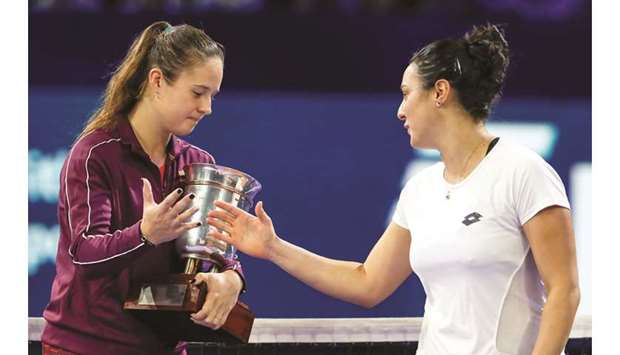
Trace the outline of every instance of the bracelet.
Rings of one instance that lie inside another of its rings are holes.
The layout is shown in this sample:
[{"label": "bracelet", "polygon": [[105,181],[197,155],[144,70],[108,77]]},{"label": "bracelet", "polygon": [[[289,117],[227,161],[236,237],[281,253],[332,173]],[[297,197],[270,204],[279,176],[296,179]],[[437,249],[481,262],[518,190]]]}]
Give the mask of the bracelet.
[{"label": "bracelet", "polygon": [[150,246],[154,246],[156,245],[149,240],[147,238],[145,235],[141,234],[140,236],[140,240],[146,245]]}]

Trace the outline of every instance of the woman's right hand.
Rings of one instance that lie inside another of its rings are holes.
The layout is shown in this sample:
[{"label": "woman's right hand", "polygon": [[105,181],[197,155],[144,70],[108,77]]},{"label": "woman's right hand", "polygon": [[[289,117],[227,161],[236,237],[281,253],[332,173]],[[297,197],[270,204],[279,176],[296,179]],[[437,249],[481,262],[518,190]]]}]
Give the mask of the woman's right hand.
[{"label": "woman's right hand", "polygon": [[255,209],[256,217],[243,210],[223,201],[217,200],[214,205],[220,208],[213,210],[208,213],[208,224],[219,229],[212,228],[207,235],[233,245],[239,250],[248,255],[269,260],[274,245],[279,240],[275,232],[271,219],[264,210],[262,201],[257,203]]},{"label": "woman's right hand", "polygon": [[200,209],[197,207],[188,208],[194,195],[190,194],[179,200],[183,191],[179,188],[172,192],[159,204],[154,201],[151,184],[147,179],[142,178],[143,184],[143,211],[142,220],[140,228],[142,235],[150,242],[156,245],[176,239],[180,235],[188,230],[202,225],[202,222],[185,222]]}]

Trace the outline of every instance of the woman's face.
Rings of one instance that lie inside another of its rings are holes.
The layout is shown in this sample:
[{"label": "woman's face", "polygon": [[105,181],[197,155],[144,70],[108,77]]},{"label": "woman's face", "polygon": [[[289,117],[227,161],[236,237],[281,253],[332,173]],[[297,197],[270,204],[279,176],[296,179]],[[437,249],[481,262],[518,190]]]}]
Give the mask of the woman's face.
[{"label": "woman's face", "polygon": [[163,79],[156,106],[162,120],[162,128],[175,135],[184,136],[191,133],[200,120],[212,112],[212,103],[215,96],[219,91],[223,77],[223,61],[218,57],[213,57],[182,71],[174,82],[170,85]]},{"label": "woman's face", "polygon": [[408,66],[404,72],[401,84],[401,89],[403,96],[402,101],[398,109],[397,116],[399,120],[403,121],[406,130],[410,137],[410,146],[417,148],[433,148],[433,138],[437,129],[433,123],[436,112],[434,107],[433,90],[425,90],[421,80],[417,73],[417,65],[413,63]]}]

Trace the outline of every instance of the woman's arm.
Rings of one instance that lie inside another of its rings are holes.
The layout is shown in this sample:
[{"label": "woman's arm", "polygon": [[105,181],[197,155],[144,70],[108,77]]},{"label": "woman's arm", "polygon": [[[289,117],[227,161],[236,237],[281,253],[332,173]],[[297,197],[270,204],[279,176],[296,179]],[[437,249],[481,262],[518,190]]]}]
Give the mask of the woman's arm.
[{"label": "woman's arm", "polygon": [[532,355],[556,355],[561,353],[567,342],[580,299],[574,234],[569,209],[557,206],[552,206],[541,211],[523,225],[524,230],[527,237],[539,272],[544,283],[547,296],[547,301],[544,307],[538,337]]},{"label": "woman's arm", "polygon": [[76,152],[71,153],[61,174],[61,180],[64,184],[62,200],[66,214],[70,243],[69,254],[73,262],[86,275],[95,277],[101,274],[108,274],[120,271],[135,261],[137,257],[147,249],[143,237],[153,244],[159,244],[173,239],[186,230],[196,227],[196,223],[183,223],[195,210],[187,209],[191,200],[188,196],[181,198],[181,193],[173,192],[159,204],[154,202],[150,183],[144,178],[143,195],[143,218],[127,228],[112,229],[113,210],[112,188],[106,178],[108,172],[96,153],[91,155],[92,149],[86,150],[79,145]]},{"label": "woman's arm", "polygon": [[336,298],[366,307],[371,307],[386,299],[412,272],[409,261],[409,251],[411,240],[409,231],[393,223],[391,223],[371,251],[364,263],[336,260],[320,256],[288,242],[277,236],[270,218],[265,211],[261,201],[256,206],[256,217],[227,203],[217,201],[216,205],[222,209],[210,212],[208,223],[226,232],[211,231],[209,235],[232,244],[244,253],[271,261],[296,278],[323,293]]}]

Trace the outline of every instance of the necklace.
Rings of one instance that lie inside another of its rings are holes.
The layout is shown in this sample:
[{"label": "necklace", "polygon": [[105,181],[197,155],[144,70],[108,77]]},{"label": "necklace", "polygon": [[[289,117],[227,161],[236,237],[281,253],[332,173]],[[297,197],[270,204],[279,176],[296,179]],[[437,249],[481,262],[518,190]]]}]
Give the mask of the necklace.
[{"label": "necklace", "polygon": [[[459,175],[457,175],[457,178],[462,178],[467,169],[468,168],[472,158],[477,150],[486,143],[486,139],[483,139],[483,140],[480,144],[475,147],[469,155],[464,166]],[[448,189],[445,196],[445,199],[449,200],[451,197],[451,189]],[[447,170],[444,166],[443,176],[446,181],[447,179]]]}]

